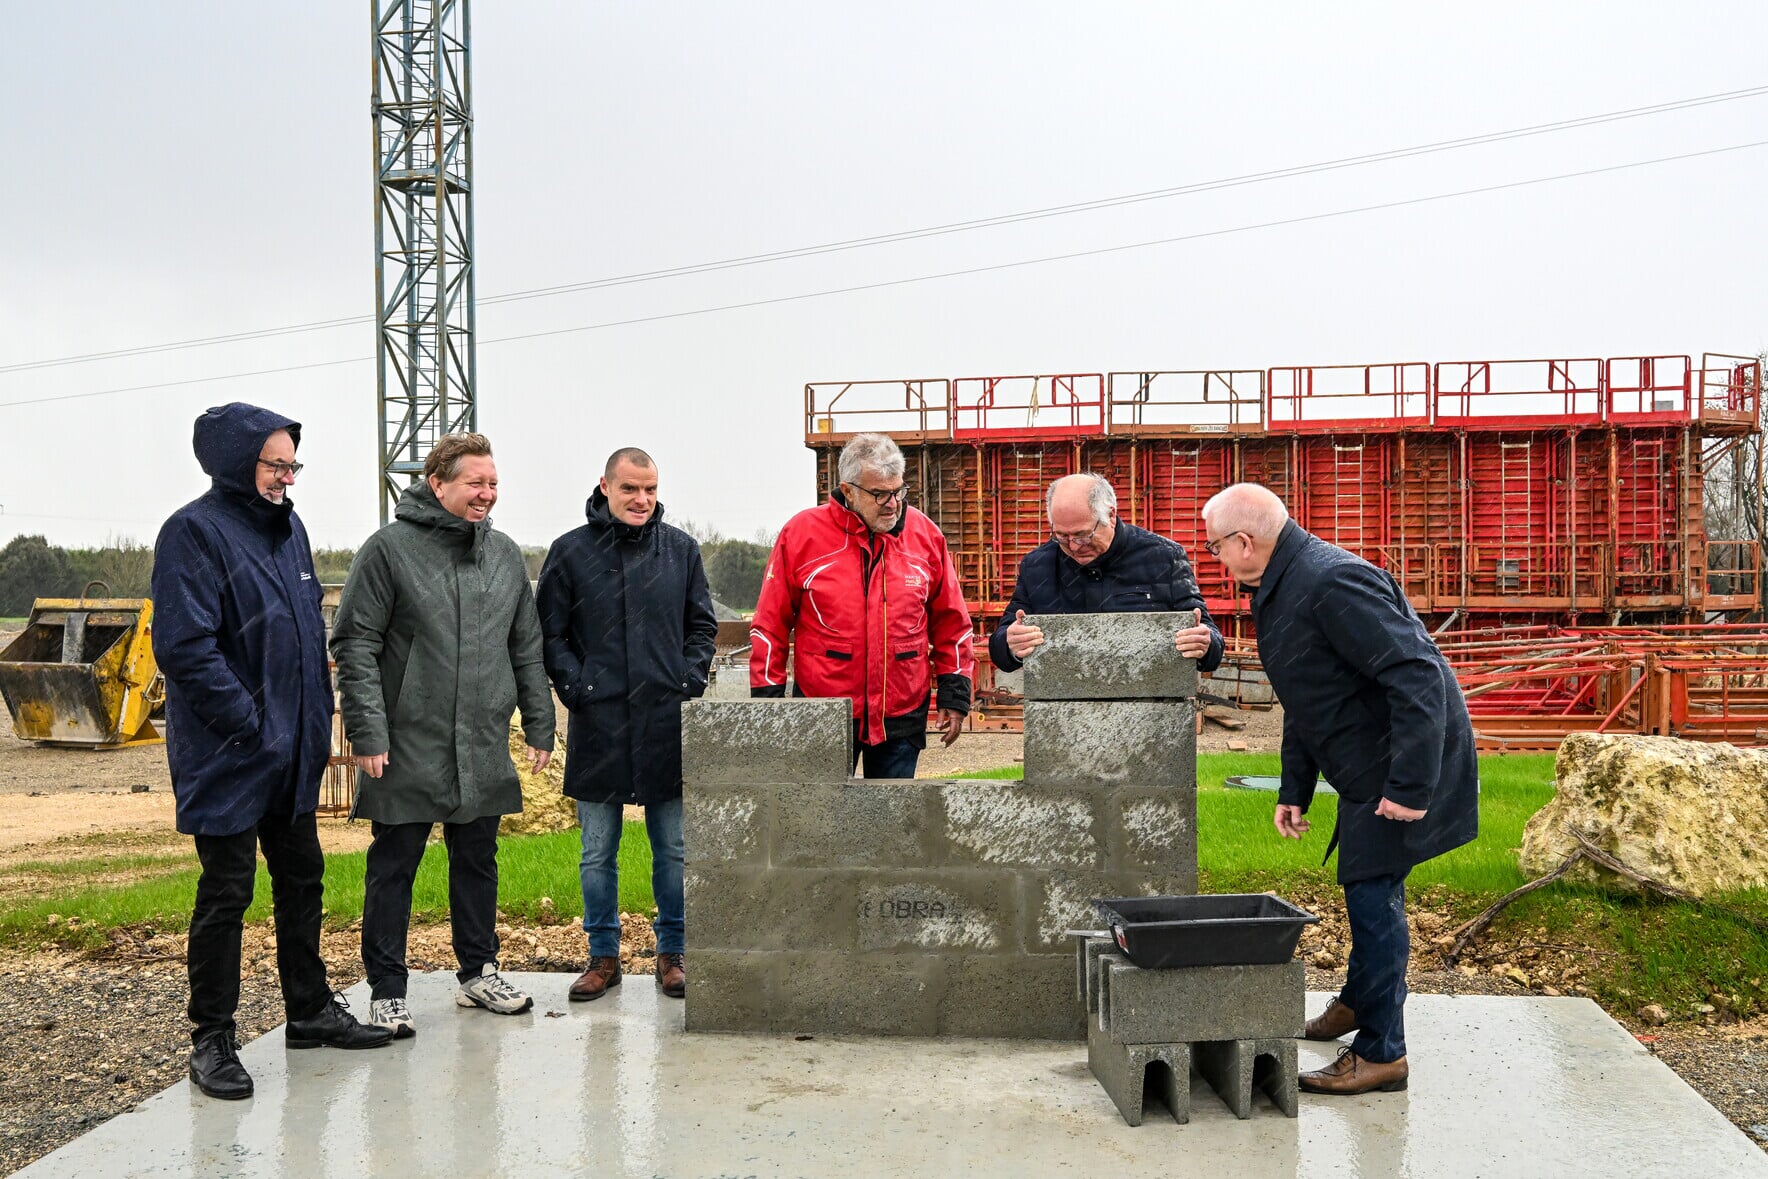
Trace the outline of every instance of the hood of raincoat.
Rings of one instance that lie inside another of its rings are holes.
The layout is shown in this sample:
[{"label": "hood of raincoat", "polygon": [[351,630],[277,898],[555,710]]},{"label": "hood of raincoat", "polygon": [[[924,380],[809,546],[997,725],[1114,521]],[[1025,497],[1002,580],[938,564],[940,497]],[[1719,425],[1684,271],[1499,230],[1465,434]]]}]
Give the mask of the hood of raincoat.
[{"label": "hood of raincoat", "polygon": [[474,522],[453,514],[444,507],[426,481],[421,481],[405,488],[395,509],[395,517],[399,520],[442,532],[464,545],[477,545],[492,531],[492,520],[489,515],[482,521]]},{"label": "hood of raincoat", "polygon": [[256,478],[257,460],[268,437],[278,430],[288,430],[298,451],[301,437],[301,424],[273,411],[245,403],[236,402],[209,409],[195,421],[193,444],[195,455],[216,489],[276,507],[258,493]]}]

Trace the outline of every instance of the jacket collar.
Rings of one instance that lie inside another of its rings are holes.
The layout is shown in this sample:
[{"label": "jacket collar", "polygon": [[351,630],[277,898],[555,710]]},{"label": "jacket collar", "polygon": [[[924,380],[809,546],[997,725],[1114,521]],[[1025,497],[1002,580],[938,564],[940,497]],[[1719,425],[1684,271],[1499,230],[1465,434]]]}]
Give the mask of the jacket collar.
[{"label": "jacket collar", "polygon": [[1254,589],[1252,605],[1255,610],[1268,599],[1275,586],[1297,556],[1313,537],[1292,519],[1286,522],[1278,538],[1259,583]]},{"label": "jacket collar", "polygon": [[663,504],[658,503],[649,519],[642,525],[633,525],[625,521],[614,518],[609,509],[609,501],[599,485],[592,493],[586,504],[586,518],[590,526],[610,531],[615,540],[625,542],[639,542],[647,539],[661,522],[664,514]]},{"label": "jacket collar", "polygon": [[444,537],[469,549],[476,548],[492,528],[490,516],[479,522],[472,522],[453,514],[443,507],[426,481],[420,481],[404,489],[395,511],[395,519],[432,530]]}]

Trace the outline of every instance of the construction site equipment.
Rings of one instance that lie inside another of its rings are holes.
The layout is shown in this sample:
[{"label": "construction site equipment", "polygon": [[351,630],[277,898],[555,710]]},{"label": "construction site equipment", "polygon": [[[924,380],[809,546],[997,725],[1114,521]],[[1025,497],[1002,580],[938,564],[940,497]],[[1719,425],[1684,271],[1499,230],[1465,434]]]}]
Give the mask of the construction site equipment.
[{"label": "construction site equipment", "polygon": [[[1253,650],[1248,600],[1203,549],[1202,504],[1237,480],[1263,483],[1284,499],[1299,525],[1391,572],[1431,630],[1553,627],[1583,632],[1624,622],[1656,627],[1740,618],[1762,608],[1760,545],[1737,532],[1763,533],[1761,450],[1743,445],[1760,431],[1761,364],[1753,356],[1710,354],[1426,362],[816,383],[805,386],[805,441],[816,454],[819,498],[833,489],[838,450],[858,430],[886,432],[903,448],[916,505],[942,527],[979,634],[992,632],[1012,591],[1020,558],[1048,538],[1043,494],[1059,476],[1089,470],[1112,480],[1121,518],[1177,540],[1190,552],[1202,595],[1233,647]],[[1260,693],[1255,660],[1235,657],[1235,696]],[[978,644],[978,700],[985,709],[995,697],[984,645]],[[1718,505],[1732,535],[1708,533],[1709,499]],[[1517,698],[1492,687],[1493,703]],[[1549,702],[1518,705],[1540,713]]]},{"label": "construction site equipment", "polygon": [[[163,701],[164,689],[151,646],[153,608],[150,599],[111,599],[108,588],[92,582],[78,599],[36,599],[24,631],[0,653],[0,692],[13,719],[14,731],[21,740],[100,749],[113,749],[164,742],[149,718]],[[104,590],[101,596],[87,596],[96,586]]]},{"label": "construction site equipment", "polygon": [[387,524],[404,488],[416,480],[438,437],[477,428],[470,5],[468,0],[373,0],[371,103],[374,141],[375,225],[380,521]]},{"label": "construction site equipment", "polygon": [[1449,632],[1437,637],[1464,691],[1480,748],[1492,750],[1551,750],[1573,731],[1673,736],[1751,746],[1768,744],[1768,625],[1705,624],[1640,627]]}]

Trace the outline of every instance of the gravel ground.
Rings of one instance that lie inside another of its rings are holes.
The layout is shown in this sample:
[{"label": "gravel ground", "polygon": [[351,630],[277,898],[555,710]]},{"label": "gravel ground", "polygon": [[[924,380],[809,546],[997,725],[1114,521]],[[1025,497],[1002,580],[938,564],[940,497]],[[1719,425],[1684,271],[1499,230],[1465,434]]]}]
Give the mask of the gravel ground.
[{"label": "gravel ground", "polygon": [[[82,957],[41,955],[0,967],[0,1057],[11,1066],[0,1070],[0,1174],[9,1174],[186,1076],[188,1049],[182,938],[162,935],[121,943],[103,955]],[[1744,1024],[1681,1024],[1645,1029],[1622,1015],[1624,1025],[1710,1102],[1768,1151],[1768,1017]],[[558,972],[558,996],[536,995],[538,1001],[561,1000],[571,978],[584,967],[582,930],[567,925],[501,927],[504,966],[512,970]],[[247,930],[239,1024],[243,1040],[261,1036],[284,1020],[273,964],[274,944],[267,927]],[[1547,994],[1544,988],[1524,990],[1501,962],[1455,970],[1415,970],[1408,982],[1418,993]],[[334,986],[342,989],[360,979],[357,930],[327,933],[322,945]],[[452,969],[446,925],[414,927],[408,955],[415,969]],[[645,919],[627,915],[622,955],[628,973],[651,974],[655,943]],[[1312,963],[1331,962],[1342,953],[1342,913],[1318,904],[1324,920],[1302,949]],[[1342,969],[1310,964],[1309,989],[1333,991],[1343,982]],[[1434,914],[1414,914],[1417,939],[1429,938]]]}]

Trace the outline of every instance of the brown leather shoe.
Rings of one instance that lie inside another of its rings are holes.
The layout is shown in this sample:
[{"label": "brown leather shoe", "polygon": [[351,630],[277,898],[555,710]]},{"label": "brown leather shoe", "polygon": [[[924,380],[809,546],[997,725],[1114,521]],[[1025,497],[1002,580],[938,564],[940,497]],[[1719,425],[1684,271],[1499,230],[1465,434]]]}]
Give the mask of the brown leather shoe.
[{"label": "brown leather shoe", "polygon": [[1335,1040],[1361,1027],[1353,1010],[1336,998],[1331,999],[1323,1012],[1305,1024],[1303,1038],[1311,1040]]},{"label": "brown leather shoe", "polygon": [[571,1001],[588,1001],[598,999],[611,988],[620,985],[622,976],[619,957],[592,957],[589,961],[588,968],[569,988],[568,996]]},{"label": "brown leather shoe", "polygon": [[1409,1067],[1405,1056],[1389,1063],[1379,1063],[1363,1060],[1348,1048],[1343,1048],[1331,1065],[1319,1070],[1299,1074],[1298,1082],[1300,1089],[1308,1092],[1332,1095],[1354,1095],[1377,1091],[1387,1092],[1405,1090],[1408,1086]]},{"label": "brown leather shoe", "polygon": [[666,996],[680,998],[685,997],[686,981],[684,954],[659,954],[657,958],[656,971],[656,983]]}]

